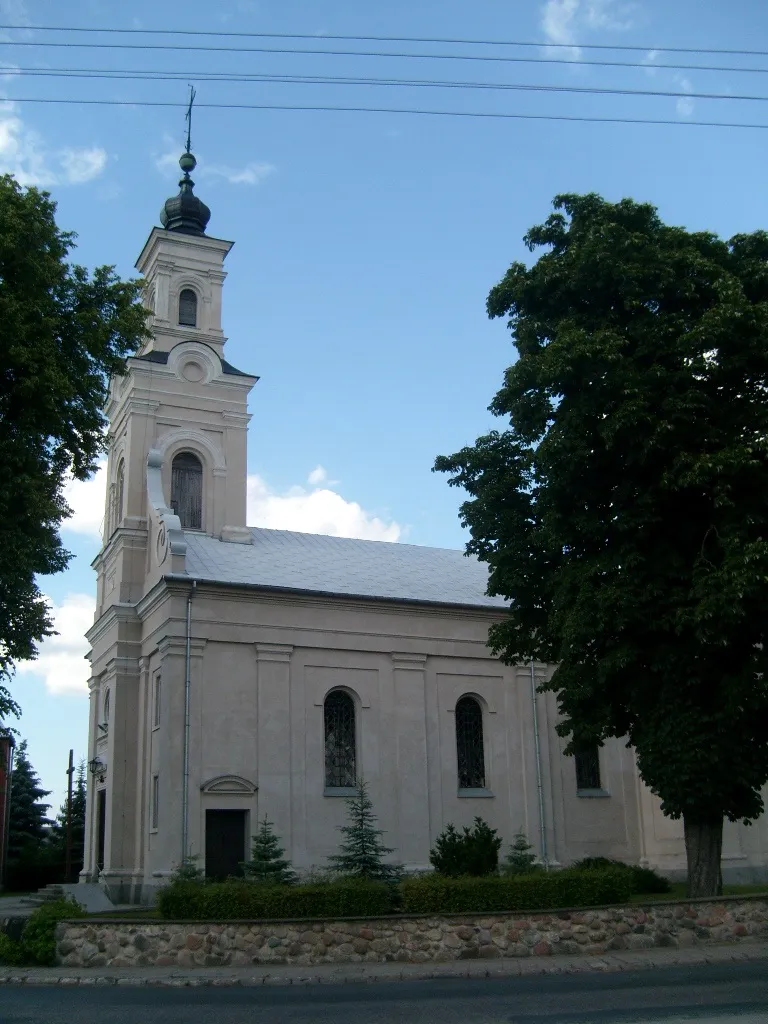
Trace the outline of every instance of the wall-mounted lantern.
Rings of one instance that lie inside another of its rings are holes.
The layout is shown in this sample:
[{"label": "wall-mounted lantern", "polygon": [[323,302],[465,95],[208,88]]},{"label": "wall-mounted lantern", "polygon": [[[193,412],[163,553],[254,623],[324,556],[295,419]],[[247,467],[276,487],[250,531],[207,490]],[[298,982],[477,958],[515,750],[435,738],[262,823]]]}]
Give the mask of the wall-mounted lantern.
[{"label": "wall-mounted lantern", "polygon": [[107,766],[97,757],[88,762],[88,766],[89,770],[93,776],[97,778],[99,783],[103,783],[105,781],[105,777]]}]

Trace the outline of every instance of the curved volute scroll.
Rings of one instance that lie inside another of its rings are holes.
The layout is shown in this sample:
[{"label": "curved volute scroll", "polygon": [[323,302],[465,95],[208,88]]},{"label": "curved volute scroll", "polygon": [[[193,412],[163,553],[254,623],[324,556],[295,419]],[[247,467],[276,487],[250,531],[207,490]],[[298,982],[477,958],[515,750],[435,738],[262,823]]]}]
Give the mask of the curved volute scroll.
[{"label": "curved volute scroll", "polygon": [[147,456],[147,490],[149,501],[151,519],[153,524],[155,537],[154,552],[156,563],[160,566],[165,566],[167,571],[175,573],[185,572],[186,543],[179,518],[165,503],[162,482],[163,454],[155,449],[151,449]]}]

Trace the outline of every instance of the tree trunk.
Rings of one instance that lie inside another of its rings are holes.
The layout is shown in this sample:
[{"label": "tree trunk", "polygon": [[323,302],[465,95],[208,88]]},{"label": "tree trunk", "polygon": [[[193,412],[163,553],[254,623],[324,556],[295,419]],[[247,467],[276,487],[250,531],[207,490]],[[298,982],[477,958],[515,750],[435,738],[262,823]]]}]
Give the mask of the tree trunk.
[{"label": "tree trunk", "polygon": [[722,848],[723,819],[697,820],[684,815],[684,828],[688,873],[688,896],[692,898],[701,897],[717,896],[722,894],[721,856]]}]

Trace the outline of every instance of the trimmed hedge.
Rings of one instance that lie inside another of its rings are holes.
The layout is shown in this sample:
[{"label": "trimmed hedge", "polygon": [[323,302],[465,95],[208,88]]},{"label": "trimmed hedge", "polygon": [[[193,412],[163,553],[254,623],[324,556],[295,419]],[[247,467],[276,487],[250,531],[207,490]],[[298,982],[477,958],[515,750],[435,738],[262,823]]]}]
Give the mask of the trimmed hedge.
[{"label": "trimmed hedge", "polygon": [[590,857],[579,861],[571,866],[575,869],[585,871],[612,869],[622,870],[629,873],[632,878],[632,890],[634,894],[663,894],[671,891],[671,884],[667,878],[650,868],[640,866],[602,857]]},{"label": "trimmed hedge", "polygon": [[355,880],[296,886],[267,885],[232,879],[227,881],[202,884],[190,881],[177,881],[159,890],[157,904],[161,916],[168,919],[219,920],[242,920],[304,918],[330,918],[360,916],[380,916],[392,913],[397,897],[396,888],[385,883]]},{"label": "trimmed hedge", "polygon": [[271,886],[233,879],[218,884],[178,880],[159,891],[158,908],[164,919],[219,920],[240,920],[363,917],[385,916],[400,911],[409,914],[451,914],[529,911],[627,902],[632,892],[632,874],[625,870],[607,869],[582,871],[568,870],[517,876],[449,877],[434,875],[408,879],[396,886],[378,882],[351,880],[294,886]]},{"label": "trimmed hedge", "polygon": [[627,902],[632,892],[631,876],[628,871],[610,870],[539,872],[527,875],[448,878],[435,875],[405,880],[401,886],[403,912],[413,914],[450,914],[533,911],[569,907],[582,907]]}]

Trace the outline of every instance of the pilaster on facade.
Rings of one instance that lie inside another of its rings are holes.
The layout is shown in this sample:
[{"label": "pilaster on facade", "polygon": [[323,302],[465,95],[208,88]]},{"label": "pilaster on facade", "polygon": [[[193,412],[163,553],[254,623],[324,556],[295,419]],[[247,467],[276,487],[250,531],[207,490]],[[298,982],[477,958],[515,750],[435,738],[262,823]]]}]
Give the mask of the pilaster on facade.
[{"label": "pilaster on facade", "polygon": [[257,662],[265,663],[270,662],[289,664],[295,646],[288,644],[279,644],[255,643],[255,649]]},{"label": "pilaster on facade", "polygon": [[421,653],[408,653],[392,652],[391,657],[393,670],[398,671],[404,671],[425,672],[428,656]]},{"label": "pilaster on facade", "polygon": [[[164,636],[159,642],[157,647],[160,657],[164,659],[171,656],[185,657],[187,649],[187,638],[183,635]],[[192,637],[189,640],[190,657],[195,658],[202,658],[204,654],[207,642],[206,638]]]}]

